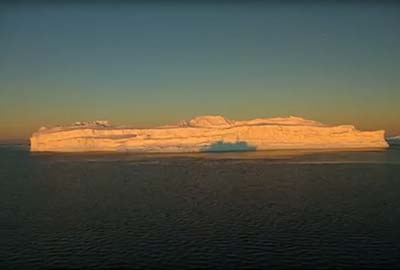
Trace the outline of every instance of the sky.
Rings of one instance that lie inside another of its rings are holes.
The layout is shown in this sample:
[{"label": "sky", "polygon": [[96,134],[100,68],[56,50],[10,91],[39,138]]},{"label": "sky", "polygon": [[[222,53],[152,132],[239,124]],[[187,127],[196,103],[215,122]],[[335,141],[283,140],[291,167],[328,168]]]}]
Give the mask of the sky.
[{"label": "sky", "polygon": [[352,2],[347,4],[331,3],[323,5],[316,2],[291,2],[286,4],[253,2],[186,4],[178,2],[145,4],[141,3],[130,4],[123,1],[113,5],[104,3],[98,4],[63,2],[59,4],[40,3],[0,4],[0,139],[23,139],[42,126],[66,125],[78,121],[109,120],[115,124],[148,127],[172,123],[199,115],[216,114],[239,120],[262,117],[299,116],[332,125],[350,123],[363,130],[385,129],[387,136],[400,135],[400,6],[392,2]]}]

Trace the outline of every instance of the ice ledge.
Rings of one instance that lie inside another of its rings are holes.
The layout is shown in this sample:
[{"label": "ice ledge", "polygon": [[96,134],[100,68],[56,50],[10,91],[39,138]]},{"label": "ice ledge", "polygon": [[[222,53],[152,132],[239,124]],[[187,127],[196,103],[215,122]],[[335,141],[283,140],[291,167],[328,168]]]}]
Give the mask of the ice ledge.
[{"label": "ice ledge", "polygon": [[397,136],[393,137],[387,138],[388,143],[393,146],[400,146],[400,136]]}]

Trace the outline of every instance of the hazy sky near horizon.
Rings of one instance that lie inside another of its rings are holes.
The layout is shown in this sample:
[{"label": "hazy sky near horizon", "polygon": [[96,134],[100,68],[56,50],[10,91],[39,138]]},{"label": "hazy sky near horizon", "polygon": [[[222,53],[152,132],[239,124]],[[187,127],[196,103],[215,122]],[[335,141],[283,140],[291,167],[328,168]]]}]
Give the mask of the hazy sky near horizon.
[{"label": "hazy sky near horizon", "polygon": [[177,3],[145,5],[141,4],[65,4],[0,4],[0,139],[26,138],[35,130],[44,125],[50,126],[75,122],[106,119],[116,123],[146,127],[169,123],[203,114],[220,114],[233,119],[245,119],[295,115],[332,124],[353,124],[364,130],[385,129],[389,135],[400,134],[400,5],[390,2],[382,4],[363,4],[359,3],[322,5],[309,2],[301,4],[260,4],[256,2],[229,4],[181,4]]}]

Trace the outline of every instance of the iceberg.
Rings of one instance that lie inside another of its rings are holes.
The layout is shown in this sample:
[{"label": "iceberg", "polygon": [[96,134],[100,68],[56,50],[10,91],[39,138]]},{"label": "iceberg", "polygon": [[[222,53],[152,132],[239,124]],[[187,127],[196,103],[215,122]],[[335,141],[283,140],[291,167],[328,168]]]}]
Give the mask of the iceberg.
[{"label": "iceberg", "polygon": [[360,131],[351,125],[329,126],[316,121],[304,119],[300,117],[293,117],[261,118],[243,121],[237,121],[216,115],[208,115],[194,118],[190,120],[181,121],[177,124],[161,126],[153,128],[135,128],[112,125],[109,121],[77,122],[72,125],[49,128],[42,127],[30,137],[31,151],[70,152],[103,151],[158,152],[187,152],[249,151],[279,149],[326,149],[349,148],[387,148],[388,144],[385,139],[383,130],[373,131]]}]

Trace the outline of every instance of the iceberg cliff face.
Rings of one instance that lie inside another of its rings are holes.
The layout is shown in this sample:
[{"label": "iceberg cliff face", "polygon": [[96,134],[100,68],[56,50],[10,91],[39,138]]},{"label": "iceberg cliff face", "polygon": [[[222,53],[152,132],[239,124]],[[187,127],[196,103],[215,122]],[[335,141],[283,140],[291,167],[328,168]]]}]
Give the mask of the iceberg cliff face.
[{"label": "iceberg cliff face", "polygon": [[31,136],[31,151],[79,152],[90,151],[122,151],[145,152],[190,152],[213,151],[245,151],[277,149],[308,149],[335,148],[385,148],[389,146],[384,138],[384,131],[358,131],[352,125],[328,126],[318,122],[297,117],[256,119],[245,121],[236,121],[227,119],[221,116],[200,116],[188,121],[182,121],[178,124],[146,129],[115,127],[106,121],[84,122],[77,122],[73,125],[65,127],[42,128]]}]

